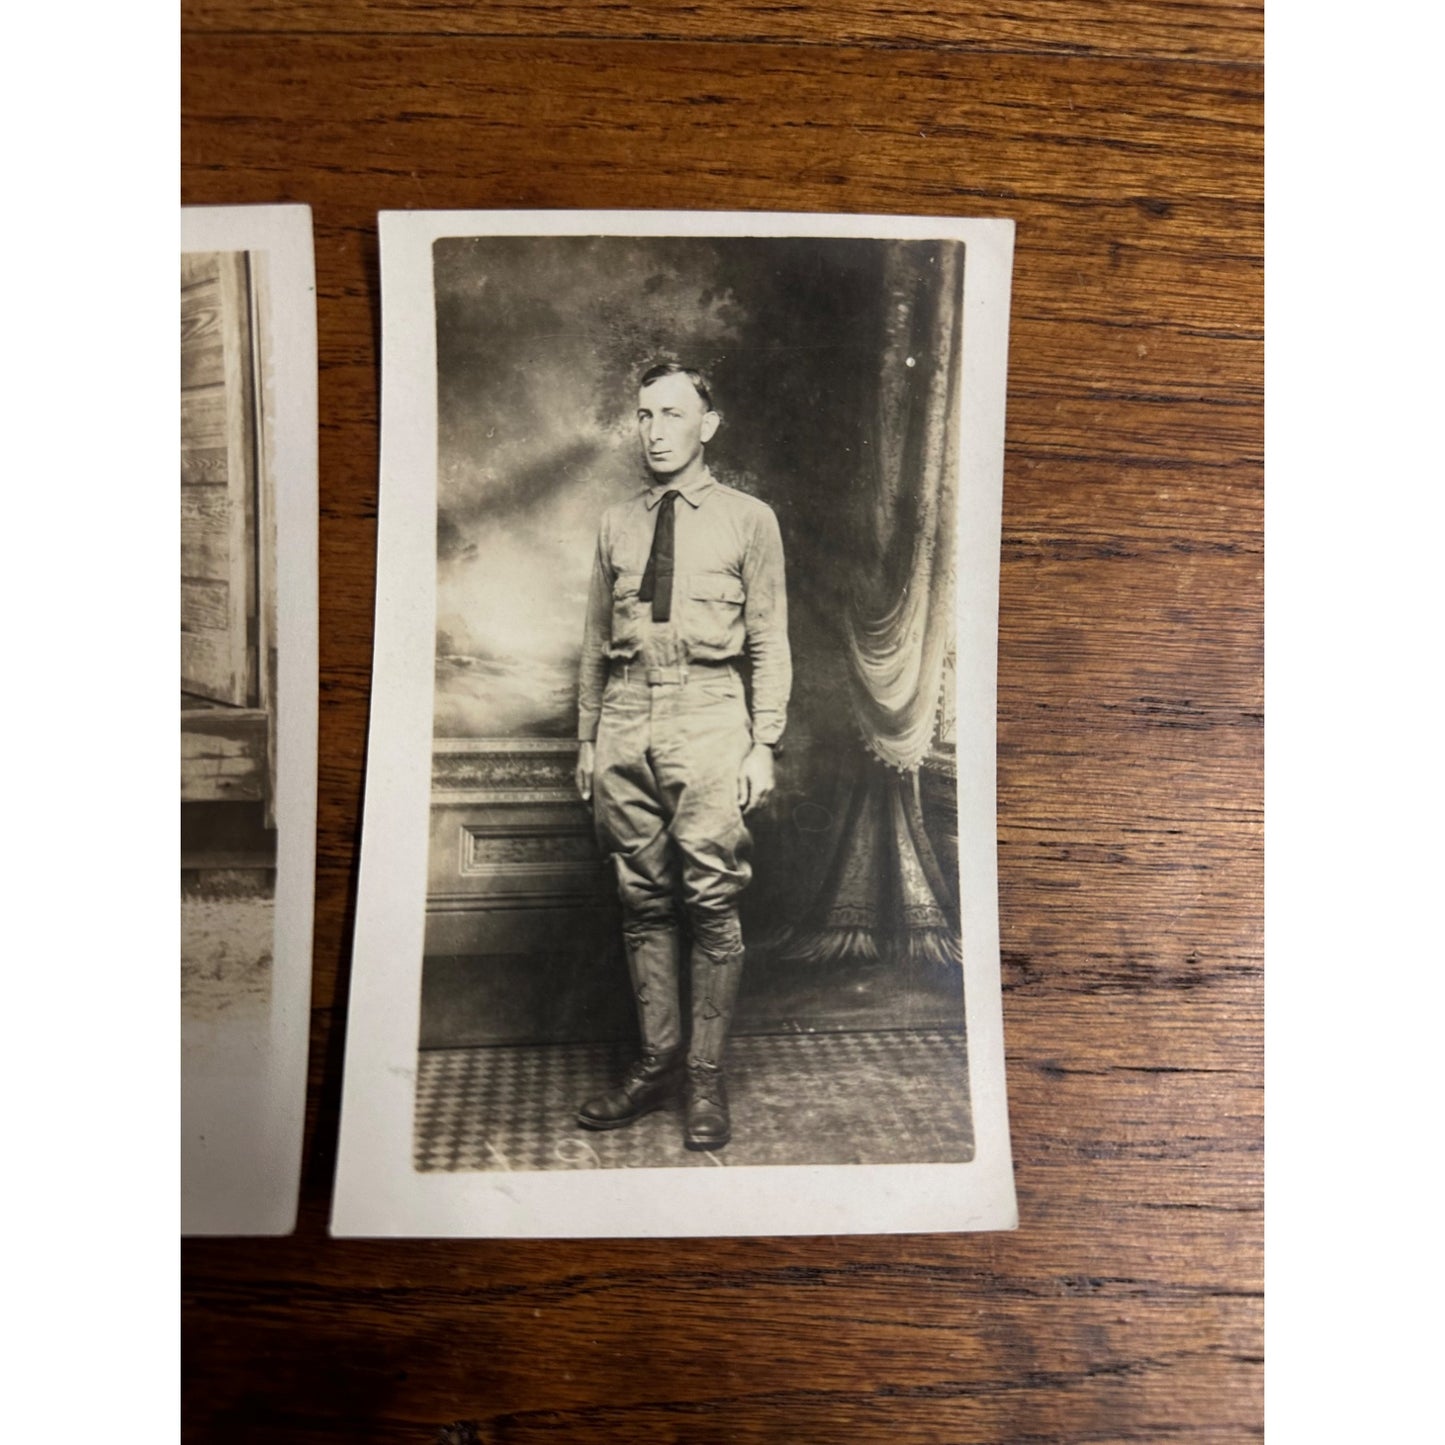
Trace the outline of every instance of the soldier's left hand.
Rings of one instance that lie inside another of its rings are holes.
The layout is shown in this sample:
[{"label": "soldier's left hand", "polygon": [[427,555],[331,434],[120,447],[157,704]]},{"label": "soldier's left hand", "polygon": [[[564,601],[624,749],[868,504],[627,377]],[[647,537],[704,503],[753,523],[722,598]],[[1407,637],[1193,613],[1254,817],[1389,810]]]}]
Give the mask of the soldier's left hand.
[{"label": "soldier's left hand", "polygon": [[774,762],[772,749],[762,744],[755,744],[744,761],[738,777],[738,803],[742,813],[747,813],[764,803],[774,790],[775,783]]}]

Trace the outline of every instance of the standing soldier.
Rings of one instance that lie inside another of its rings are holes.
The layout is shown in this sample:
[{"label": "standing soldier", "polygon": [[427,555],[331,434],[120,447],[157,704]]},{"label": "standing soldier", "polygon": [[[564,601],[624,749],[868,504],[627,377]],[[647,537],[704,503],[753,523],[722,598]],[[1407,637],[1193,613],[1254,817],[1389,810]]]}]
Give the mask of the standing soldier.
[{"label": "standing soldier", "polygon": [[[580,664],[578,790],[593,803],[598,839],[616,869],[629,971],[638,1006],[642,1056],[617,1087],[582,1104],[577,1121],[589,1129],[623,1128],[667,1102],[685,1077],[685,1145],[691,1149],[721,1149],[732,1137],[721,1063],[745,955],[736,903],[751,878],[750,837],[744,818],[774,790],[774,751],[784,730],[791,679],[783,553],[777,519],[769,506],[715,481],[703,456],[721,421],[701,374],[669,362],[647,370],[639,384],[637,422],[649,487],[605,512],[600,527]],[[679,895],[690,925],[691,1032],[684,1041],[680,1002]],[[745,689],[738,663],[750,663],[751,688]]]}]

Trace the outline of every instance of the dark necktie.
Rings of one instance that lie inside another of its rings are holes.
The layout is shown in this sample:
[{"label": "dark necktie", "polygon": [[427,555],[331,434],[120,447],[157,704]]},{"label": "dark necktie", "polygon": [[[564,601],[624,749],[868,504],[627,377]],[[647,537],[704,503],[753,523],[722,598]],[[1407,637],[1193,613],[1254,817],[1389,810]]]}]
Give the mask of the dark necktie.
[{"label": "dark necktie", "polygon": [[666,492],[659,502],[652,546],[638,594],[640,601],[652,601],[652,621],[663,622],[670,620],[674,573],[675,537],[675,506],[680,493],[674,489]]}]

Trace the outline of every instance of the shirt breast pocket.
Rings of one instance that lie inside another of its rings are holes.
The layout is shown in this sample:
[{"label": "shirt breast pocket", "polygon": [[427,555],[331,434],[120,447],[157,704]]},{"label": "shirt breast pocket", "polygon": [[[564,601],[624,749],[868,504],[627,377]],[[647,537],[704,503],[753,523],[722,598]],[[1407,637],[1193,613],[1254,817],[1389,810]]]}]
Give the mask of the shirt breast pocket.
[{"label": "shirt breast pocket", "polygon": [[742,615],[745,593],[740,579],[726,573],[700,573],[690,576],[688,586],[688,641],[697,656],[733,656],[742,649]]},{"label": "shirt breast pocket", "polygon": [[617,657],[630,658],[640,648],[642,637],[642,604],[638,597],[642,574],[621,574],[614,580],[609,654]]}]

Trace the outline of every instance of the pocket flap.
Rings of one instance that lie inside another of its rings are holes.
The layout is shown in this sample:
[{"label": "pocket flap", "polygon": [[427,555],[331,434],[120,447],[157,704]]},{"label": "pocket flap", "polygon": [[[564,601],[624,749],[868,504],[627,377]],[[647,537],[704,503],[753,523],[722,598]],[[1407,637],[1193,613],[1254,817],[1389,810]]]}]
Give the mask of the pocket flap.
[{"label": "pocket flap", "polygon": [[726,602],[740,605],[746,600],[741,580],[728,574],[703,573],[693,575],[690,580],[689,595],[693,600]]}]

